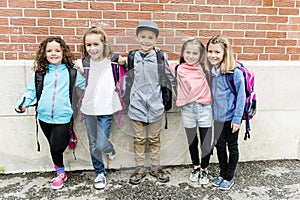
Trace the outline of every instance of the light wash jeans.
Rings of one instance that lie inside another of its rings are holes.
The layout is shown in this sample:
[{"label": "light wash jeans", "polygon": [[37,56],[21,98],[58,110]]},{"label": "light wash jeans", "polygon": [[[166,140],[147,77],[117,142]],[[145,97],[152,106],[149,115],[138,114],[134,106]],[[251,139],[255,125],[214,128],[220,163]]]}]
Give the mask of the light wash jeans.
[{"label": "light wash jeans", "polygon": [[91,157],[93,166],[95,170],[96,175],[97,175],[101,173],[107,174],[106,173],[102,157],[102,152],[107,153],[111,152],[115,155],[115,151],[113,146],[111,142],[109,141],[110,131],[112,120],[112,115],[92,116],[88,115],[84,115],[85,123],[88,136]]}]

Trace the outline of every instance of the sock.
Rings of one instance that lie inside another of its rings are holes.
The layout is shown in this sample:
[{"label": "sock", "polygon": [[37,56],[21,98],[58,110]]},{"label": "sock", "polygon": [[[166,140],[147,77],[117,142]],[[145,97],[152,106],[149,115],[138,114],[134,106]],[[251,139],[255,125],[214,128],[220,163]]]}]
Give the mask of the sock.
[{"label": "sock", "polygon": [[54,165],[55,170],[56,168],[56,172],[57,174],[64,173],[65,173],[65,171],[64,167],[59,167],[56,165]]}]

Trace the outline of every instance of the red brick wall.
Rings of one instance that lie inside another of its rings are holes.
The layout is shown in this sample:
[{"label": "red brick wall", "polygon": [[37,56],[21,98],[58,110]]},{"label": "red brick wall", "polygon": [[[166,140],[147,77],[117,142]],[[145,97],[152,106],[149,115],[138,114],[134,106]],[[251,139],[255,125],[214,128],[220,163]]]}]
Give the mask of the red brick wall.
[{"label": "red brick wall", "polygon": [[0,0],[0,60],[33,60],[40,41],[51,35],[58,35],[63,37],[77,57],[81,57],[79,51],[83,33],[91,24],[101,26],[107,31],[115,52],[125,53],[136,47],[135,34],[135,28],[141,19],[151,19],[158,23],[160,30],[158,45],[161,49],[169,53],[170,59],[177,59],[181,46],[183,37],[200,37],[205,44],[212,35],[224,33],[231,39],[237,59],[244,60],[299,60],[300,56],[300,0],[114,0],[110,1],[66,0]]}]

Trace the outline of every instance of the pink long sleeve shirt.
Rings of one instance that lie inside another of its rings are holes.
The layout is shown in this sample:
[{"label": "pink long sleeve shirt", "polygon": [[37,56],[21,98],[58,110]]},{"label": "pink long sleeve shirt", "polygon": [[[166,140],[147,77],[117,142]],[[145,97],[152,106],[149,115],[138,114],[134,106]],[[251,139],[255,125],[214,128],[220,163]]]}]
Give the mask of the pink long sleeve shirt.
[{"label": "pink long sleeve shirt", "polygon": [[[195,102],[201,104],[212,104],[212,100],[211,91],[209,87],[208,83],[202,68],[200,64],[198,63],[192,66],[185,63],[182,64],[177,67],[177,96],[176,105],[178,106],[182,106],[192,102]],[[174,77],[175,75],[175,71],[176,63],[171,63],[170,66],[170,70]]]}]

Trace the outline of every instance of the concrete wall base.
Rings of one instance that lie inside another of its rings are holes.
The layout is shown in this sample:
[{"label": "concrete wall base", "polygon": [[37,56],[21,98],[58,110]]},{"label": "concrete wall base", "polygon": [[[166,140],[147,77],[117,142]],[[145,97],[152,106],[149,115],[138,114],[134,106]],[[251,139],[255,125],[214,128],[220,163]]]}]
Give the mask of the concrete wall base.
[{"label": "concrete wall base", "polygon": [[[240,161],[268,160],[287,159],[300,159],[300,127],[297,121],[300,117],[300,94],[298,90],[300,83],[297,78],[300,73],[300,62],[280,61],[244,61],[243,63],[255,72],[256,78],[256,83],[255,88],[258,100],[258,108],[256,116],[252,121],[251,140],[243,141],[244,129],[244,123],[241,129],[239,142],[240,152]],[[2,83],[0,86],[1,94],[0,104],[2,105],[0,112],[0,166],[4,168],[6,173],[45,171],[53,170],[53,165],[50,157],[48,145],[41,130],[39,130],[39,140],[41,144],[41,151],[37,153],[35,125],[35,114],[34,109],[30,109],[24,114],[18,114],[14,112],[14,107],[17,101],[23,93],[33,74],[31,70],[33,61],[0,61],[0,68],[2,72],[0,76]],[[161,165],[178,165],[191,163],[189,155],[185,133],[181,123],[180,111],[175,106],[168,115],[168,130],[162,127],[161,140]],[[115,146],[117,153],[116,159],[112,162],[105,161],[107,168],[126,168],[135,166],[133,151],[133,133],[130,120],[123,114],[121,126],[116,124],[117,116],[114,116],[111,135],[111,140]],[[73,170],[92,169],[87,138],[84,126],[80,121],[80,115],[76,119],[76,124],[75,128],[79,141],[75,151],[77,159],[75,161],[72,150],[67,149],[65,153],[65,163],[67,170]],[[215,150],[210,162],[217,162]],[[149,158],[146,163],[150,163]]]}]

